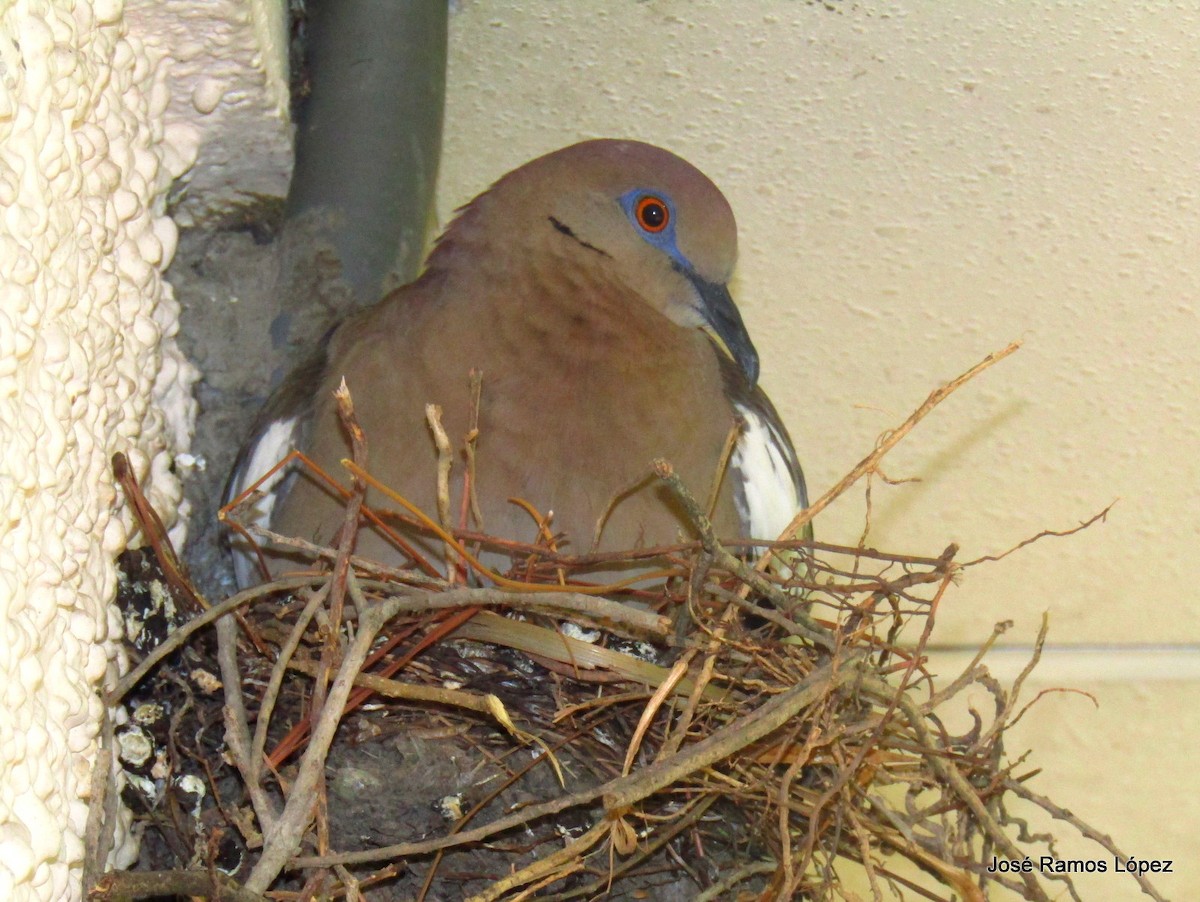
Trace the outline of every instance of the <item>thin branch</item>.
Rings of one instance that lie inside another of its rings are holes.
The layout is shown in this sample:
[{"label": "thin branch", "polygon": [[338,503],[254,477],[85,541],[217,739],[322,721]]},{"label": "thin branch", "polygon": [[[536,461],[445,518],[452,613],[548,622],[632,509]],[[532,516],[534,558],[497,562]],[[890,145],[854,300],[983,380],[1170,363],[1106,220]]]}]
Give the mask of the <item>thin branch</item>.
[{"label": "thin branch", "polygon": [[218,872],[202,871],[111,871],[102,876],[88,894],[89,902],[123,902],[127,900],[182,896],[220,900],[224,902],[267,902],[266,896],[240,887],[233,879]]},{"label": "thin branch", "polygon": [[[803,529],[823,510],[863,476],[876,470],[881,460],[914,429],[913,428],[948,397],[979,374],[1017,351],[1023,342],[1014,341],[1002,350],[990,354],[966,372],[930,393],[924,402],[899,426],[884,433],[873,451],[860,461],[849,473],[806,509],[797,513],[780,535],[780,539],[792,539],[800,536]],[[771,555],[768,551],[756,564],[756,569],[764,570]]]},{"label": "thin branch", "polygon": [[972,567],[985,562],[997,562],[1022,549],[1046,537],[1065,537],[1074,535],[1090,527],[1097,522],[1106,521],[1108,515],[1117,502],[1114,501],[1098,513],[1076,526],[1065,530],[1042,530],[1032,537],[1026,538],[1007,550],[997,555],[986,555],[962,564],[963,568]]},{"label": "thin branch", "polygon": [[[1097,830],[1066,809],[1053,803],[1050,799],[1032,791],[1021,782],[1008,778],[1003,784],[1004,788],[1021,798],[1036,805],[1056,819],[1067,822],[1086,838],[1098,844],[1108,851],[1114,858],[1128,861],[1130,857],[1122,852],[1110,836]],[[1159,902],[1168,902],[1153,886],[1145,875],[1132,871],[1133,876],[1144,894]]]}]

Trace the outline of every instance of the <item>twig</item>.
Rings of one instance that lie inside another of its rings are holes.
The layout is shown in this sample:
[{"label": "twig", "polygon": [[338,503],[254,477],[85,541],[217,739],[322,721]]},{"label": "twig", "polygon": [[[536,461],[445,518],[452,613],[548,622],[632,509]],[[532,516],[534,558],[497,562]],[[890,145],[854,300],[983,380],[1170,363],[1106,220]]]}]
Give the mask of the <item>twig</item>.
[{"label": "twig", "polygon": [[367,611],[360,620],[358,633],[348,648],[328,695],[320,717],[313,729],[308,749],[303,758],[283,812],[277,822],[264,832],[264,846],[262,854],[246,883],[247,888],[255,892],[265,892],[299,847],[312,814],[313,794],[324,771],[324,763],[354,681],[378,632],[395,613],[394,604],[384,603]]},{"label": "twig", "polygon": [[641,862],[648,859],[680,834],[695,825],[717,800],[716,795],[703,795],[689,802],[686,808],[673,818],[667,828],[659,830],[645,842],[639,845],[638,853],[612,867],[604,879],[575,889],[548,897],[544,902],[560,902],[585,896],[589,898],[603,891],[616,878],[631,870]]},{"label": "twig", "polygon": [[[810,761],[813,750],[824,738],[821,728],[816,723],[815,716],[809,734],[786,770],[776,792],[776,803],[779,809],[780,859],[781,874],[780,879],[784,886],[792,886],[794,881],[794,870],[791,847],[790,812],[790,799],[793,781],[803,767]],[[821,802],[818,802],[809,818],[812,828],[819,820]],[[812,849],[806,846],[804,853],[805,860],[801,862],[802,868]],[[815,832],[810,826],[810,836]]]},{"label": "twig", "polygon": [[[934,753],[926,757],[927,762],[953,791],[960,801],[966,805],[987,837],[1011,859],[1021,859],[1021,852],[987,810],[978,793],[957,768]],[[928,748],[934,748],[932,737],[924,723],[922,712],[907,698],[896,694],[894,688],[877,679],[864,677],[861,682],[863,690],[886,703],[894,701],[923,745]],[[1038,902],[1048,902],[1048,898],[1031,873],[1022,873],[1021,878],[1029,897]]]},{"label": "twig", "polygon": [[465,902],[493,902],[512,889],[549,876],[559,879],[578,869],[578,865],[573,867],[572,863],[585,854],[609,832],[610,825],[602,818],[583,834],[560,849],[536,861],[530,865],[494,883],[484,891],[468,898]]},{"label": "twig", "polygon": [[1005,701],[1002,716],[997,716],[984,737],[984,744],[990,744],[1006,728],[1011,725],[1010,720],[1013,716],[1015,707],[1025,682],[1040,661],[1049,630],[1049,612],[1043,612],[1042,619],[1029,660],[1016,677]]},{"label": "twig", "polygon": [[[629,774],[635,759],[645,737],[646,733],[664,702],[687,672],[690,655],[679,659],[648,701],[640,717],[632,737],[628,745],[622,771],[623,776]],[[702,687],[697,687],[696,696],[701,695]]]},{"label": "twig", "polygon": [[[343,520],[337,536],[337,555],[334,561],[329,590],[328,626],[326,630],[317,672],[314,677],[308,720],[310,724],[326,722],[324,717],[329,674],[342,655],[343,635],[341,628],[350,572],[350,557],[356,545],[361,512],[365,504],[367,485],[361,479],[353,478],[350,497],[343,512]],[[308,749],[301,772],[312,776],[312,785],[304,787],[304,791],[311,793],[315,803],[308,815],[315,818],[317,849],[322,852],[328,850],[328,825],[324,762],[328,746]],[[356,417],[352,395],[343,376],[334,394],[340,423],[350,440],[352,459],[358,467],[366,468],[368,448],[366,437]],[[295,839],[297,843],[302,839],[303,827],[299,827],[300,816],[298,809],[292,809],[292,822],[300,832]],[[304,768],[310,755],[319,759],[319,766],[307,772]],[[342,716],[343,708],[340,703],[333,717],[335,724]],[[268,841],[259,867],[273,850]],[[265,891],[270,884],[269,880],[257,888]],[[282,817],[289,817],[290,799]],[[257,866],[251,877],[251,883],[259,872]],[[322,874],[317,881],[325,880]]]},{"label": "twig", "polygon": [[834,648],[835,643],[828,630],[823,628],[796,604],[796,599],[789,596],[768,580],[761,573],[750,567],[727,551],[716,538],[710,521],[676,473],[670,463],[662,459],[654,460],[654,471],[684,508],[690,520],[700,534],[703,547],[711,555],[716,566],[733,573],[748,587],[770,599],[773,603],[789,612],[803,636],[818,645],[830,650]]},{"label": "twig", "polygon": [[309,598],[279,652],[261,700],[247,764],[250,772],[245,775],[246,780],[257,783],[261,778],[261,769],[265,756],[265,748],[275,703],[288,666],[306,631],[311,620],[328,596],[330,586],[327,582],[314,591],[309,589]]},{"label": "twig", "polygon": [[225,900],[229,902],[268,902],[263,895],[240,887],[233,879],[218,872],[190,871],[115,871],[104,874],[91,890],[88,896],[89,902],[122,902],[126,900],[186,896]]},{"label": "twig", "polygon": [[[432,588],[447,585],[446,581],[440,574],[433,576],[408,568],[393,567],[360,555],[350,555],[351,566],[358,572],[401,583]],[[240,527],[244,535],[259,539],[271,546],[296,550],[314,561],[327,561],[331,568],[338,555],[338,549],[291,536],[286,536],[258,525]]]},{"label": "twig", "polygon": [[[468,638],[514,648],[536,657],[546,667],[552,662],[564,664],[563,672],[584,682],[589,671],[603,670],[619,680],[632,680],[655,688],[671,683],[672,673],[668,669],[613,649],[579,640],[537,625],[503,617],[482,611],[478,616],[455,631],[454,638]],[[682,679],[673,691],[686,694],[695,691],[695,682],[691,679]],[[710,699],[720,698],[723,692],[708,693]]]},{"label": "twig", "polygon": [[479,427],[479,419],[481,406],[483,374],[482,370],[470,369],[469,380],[471,397],[468,432],[464,439],[464,446],[466,461],[466,475],[467,489],[465,493],[477,529],[484,529],[484,518],[478,501],[477,454],[477,444],[480,432]]},{"label": "twig", "polygon": [[593,621],[619,632],[666,642],[671,638],[670,621],[665,617],[604,598],[577,592],[574,587],[542,586],[545,591],[526,592],[492,588],[461,588],[440,592],[421,589],[407,589],[390,584],[363,580],[364,587],[400,601],[396,613],[409,613],[471,606],[512,608]]},{"label": "twig", "polygon": [[[992,353],[961,375],[933,391],[919,407],[899,426],[884,433],[873,451],[860,461],[850,472],[807,508],[797,514],[780,535],[780,539],[790,539],[800,536],[801,532],[817,515],[865,474],[875,471],[883,457],[905,438],[912,429],[951,394],[985,370],[1014,353],[1023,343],[1016,340],[1000,351]],[[755,565],[756,570],[764,570],[772,554],[769,550]]]},{"label": "twig", "polygon": [[976,653],[972,660],[958,677],[942,689],[931,694],[930,698],[922,706],[924,710],[930,711],[958,693],[976,679],[979,666],[996,641],[1013,626],[1012,621],[1004,621],[995,624],[992,633]]},{"label": "twig", "polygon": [[[367,486],[361,479],[355,478],[352,484],[352,491],[344,510],[342,524],[337,535],[337,555],[334,560],[329,591],[329,625],[320,659],[321,672],[315,679],[311,705],[311,717],[318,717],[324,704],[328,674],[341,654],[341,626],[350,564],[349,559],[356,544],[360,513],[365,501]],[[340,422],[350,439],[354,463],[361,468],[366,467],[367,445],[366,438],[356,418],[352,396],[344,378],[334,392]]]},{"label": "twig", "polygon": [[[1055,804],[1048,798],[1032,791],[1021,782],[1009,778],[1004,781],[1003,787],[1019,797],[1040,807],[1054,818],[1068,823],[1085,837],[1100,845],[1117,859],[1128,860],[1130,856],[1123,853],[1110,836],[1095,829],[1068,810]],[[1135,878],[1143,893],[1160,902],[1167,902],[1144,875],[1132,870],[1131,875]]]},{"label": "twig", "polygon": [[112,458],[113,472],[135,514],[135,518],[141,526],[143,535],[153,550],[167,581],[191,607],[193,612],[206,610],[209,606],[207,601],[197,592],[186,574],[186,569],[173,548],[162,520],[144,495],[125,454],[117,451]]},{"label": "twig", "polygon": [[[433,436],[437,453],[436,484],[436,501],[439,525],[448,533],[453,533],[454,523],[451,513],[450,478],[453,461],[453,449],[441,421],[442,408],[435,404],[425,404],[425,411],[427,424]],[[445,566],[449,581],[453,584],[457,570],[457,561],[453,546],[448,544],[445,547]]]},{"label": "twig", "polygon": [[985,562],[998,562],[1025,547],[1048,537],[1066,537],[1074,535],[1090,527],[1097,522],[1107,520],[1107,516],[1117,502],[1115,500],[1098,513],[1076,526],[1065,530],[1043,530],[1032,536],[1021,541],[1014,546],[997,555],[985,555],[963,564],[963,568],[972,567]]},{"label": "twig", "polygon": [[738,417],[728,432],[712,478],[707,502],[704,508],[705,515],[711,519],[715,511],[720,498],[720,493],[728,468],[728,464],[737,445],[738,440],[746,426],[744,419]]},{"label": "twig", "polygon": [[[534,737],[516,727],[500,699],[494,693],[483,694],[417,684],[405,683],[360,672],[353,681],[356,686],[368,688],[376,695],[395,699],[454,707],[475,712],[492,718],[507,732],[521,742],[531,741]],[[316,666],[309,662],[294,660],[289,663],[289,669],[314,677],[317,672]]]},{"label": "twig", "polygon": [[853,829],[854,835],[858,843],[861,863],[867,876],[873,899],[877,902],[882,902],[883,895],[871,855],[870,835],[863,825],[861,820],[852,807],[848,808],[846,813]]},{"label": "twig", "polygon": [[82,886],[87,893],[103,872],[113,843],[118,800],[114,776],[114,739],[112,723],[108,713],[109,709],[105,707],[102,711],[100,729],[100,743],[92,767],[88,813],[84,834],[85,856],[82,877]]},{"label": "twig", "polygon": [[728,873],[706,890],[695,896],[694,902],[712,902],[724,898],[731,889],[741,883],[756,876],[774,873],[778,866],[774,861],[757,861],[736,868]]},{"label": "twig", "polygon": [[261,831],[266,832],[275,826],[279,815],[274,799],[266,793],[256,776],[259,772],[258,763],[252,760],[253,747],[238,663],[236,624],[231,617],[223,616],[216,623],[218,642],[218,661],[222,676],[225,702],[224,711],[225,738],[234,764],[242,776]]}]

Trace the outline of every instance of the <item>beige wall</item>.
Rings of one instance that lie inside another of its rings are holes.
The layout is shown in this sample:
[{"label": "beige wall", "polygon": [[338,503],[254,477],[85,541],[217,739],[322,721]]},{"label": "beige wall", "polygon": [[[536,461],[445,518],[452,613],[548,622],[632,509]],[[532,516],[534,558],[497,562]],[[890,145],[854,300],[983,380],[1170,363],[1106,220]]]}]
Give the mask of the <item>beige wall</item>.
[{"label": "beige wall", "polygon": [[[938,638],[945,645],[979,642],[996,620],[1014,618],[1013,641],[1030,642],[1044,609],[1052,613],[1052,643],[1118,646],[1046,658],[1042,685],[1070,683],[1096,691],[1101,707],[1068,695],[1046,703],[1015,738],[1036,743],[1045,773],[1037,785],[1121,838],[1132,854],[1183,859],[1164,887],[1172,898],[1200,898],[1200,867],[1193,863],[1196,779],[1176,755],[1200,741],[1196,720],[1200,630],[1200,392],[1200,272],[1200,13],[1191,7],[1119,0],[1071,4],[983,2],[928,3],[660,2],[462,2],[451,23],[451,65],[441,202],[442,217],[505,171],[539,153],[588,136],[631,136],[664,144],[696,162],[723,187],[739,216],[742,250],[737,296],[763,357],[763,382],[777,402],[802,454],[813,494],[823,492],[940,383],[1016,338],[1025,348],[938,409],[888,460],[887,473],[924,482],[874,490],[874,545],[934,554],[952,541],[962,544],[962,559],[1001,551],[1045,528],[1067,529],[1117,500],[1107,522],[1072,538],[1050,539],[969,575],[942,608]],[[821,537],[854,542],[864,523],[861,489],[820,518]],[[1126,885],[1100,883],[1087,898],[1129,898]],[[1170,655],[1145,650],[1157,643],[1187,644]]]}]

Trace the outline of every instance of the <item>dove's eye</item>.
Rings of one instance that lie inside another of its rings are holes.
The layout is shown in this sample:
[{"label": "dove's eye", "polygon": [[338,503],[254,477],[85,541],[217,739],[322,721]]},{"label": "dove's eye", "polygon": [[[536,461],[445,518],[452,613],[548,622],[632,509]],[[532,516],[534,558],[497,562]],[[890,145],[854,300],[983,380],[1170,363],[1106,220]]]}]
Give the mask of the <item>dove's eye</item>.
[{"label": "dove's eye", "polygon": [[651,233],[659,233],[666,229],[670,219],[669,209],[664,201],[652,195],[645,195],[637,201],[634,211],[636,220],[639,226]]}]

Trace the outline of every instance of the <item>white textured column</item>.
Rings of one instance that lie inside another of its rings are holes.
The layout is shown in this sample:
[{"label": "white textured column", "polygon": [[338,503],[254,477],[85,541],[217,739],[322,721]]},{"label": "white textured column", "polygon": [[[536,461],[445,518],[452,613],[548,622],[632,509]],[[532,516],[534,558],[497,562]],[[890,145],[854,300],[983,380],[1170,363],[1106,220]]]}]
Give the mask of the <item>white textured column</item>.
[{"label": "white textured column", "polygon": [[[175,445],[186,442],[193,413],[189,390],[194,375],[174,346],[178,308],[160,274],[173,254],[177,231],[163,210],[166,189],[194,158],[194,144],[186,131],[164,133],[162,113],[169,99],[156,62],[137,41],[125,37],[120,0],[9,0],[0,11],[0,794],[0,899],[78,899],[88,787],[102,709],[97,691],[122,665],[113,642],[121,627],[110,602],[115,588],[114,556],[125,546],[131,528],[110,474],[110,456],[124,450],[149,486],[151,500],[166,517],[173,516],[181,491],[169,468]],[[116,855],[128,859],[133,845],[121,836]]]}]

